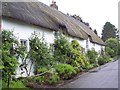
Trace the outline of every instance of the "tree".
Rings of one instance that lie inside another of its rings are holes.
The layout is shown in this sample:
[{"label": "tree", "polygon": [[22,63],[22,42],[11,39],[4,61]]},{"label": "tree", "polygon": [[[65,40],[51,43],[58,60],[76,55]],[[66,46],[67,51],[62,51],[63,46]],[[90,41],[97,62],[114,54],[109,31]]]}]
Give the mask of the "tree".
[{"label": "tree", "polygon": [[6,81],[9,89],[10,79],[11,79],[11,75],[15,74],[16,66],[17,68],[18,62],[16,56],[17,52],[16,54],[16,47],[18,46],[18,42],[17,39],[13,34],[13,32],[4,30],[2,32],[2,60],[4,67],[2,70],[2,77],[5,77],[3,78],[5,81],[5,83]]},{"label": "tree", "polygon": [[106,22],[103,28],[102,33],[102,40],[105,41],[109,38],[116,38],[116,34],[117,30],[115,26],[109,22]]},{"label": "tree", "polygon": [[105,51],[106,49],[106,54],[109,55],[111,55],[109,56],[113,58],[114,57],[118,54],[118,40],[115,38],[108,38],[110,39],[106,40],[105,44],[106,43]]}]

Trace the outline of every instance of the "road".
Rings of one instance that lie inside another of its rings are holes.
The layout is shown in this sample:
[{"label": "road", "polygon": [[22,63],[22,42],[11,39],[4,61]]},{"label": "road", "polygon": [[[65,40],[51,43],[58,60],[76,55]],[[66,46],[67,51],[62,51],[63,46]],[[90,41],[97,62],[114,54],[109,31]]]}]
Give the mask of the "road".
[{"label": "road", "polygon": [[89,72],[82,75],[80,75],[78,79],[74,81],[62,86],[62,88],[118,88],[118,60],[114,62],[111,62],[96,69],[98,70],[95,72]]}]

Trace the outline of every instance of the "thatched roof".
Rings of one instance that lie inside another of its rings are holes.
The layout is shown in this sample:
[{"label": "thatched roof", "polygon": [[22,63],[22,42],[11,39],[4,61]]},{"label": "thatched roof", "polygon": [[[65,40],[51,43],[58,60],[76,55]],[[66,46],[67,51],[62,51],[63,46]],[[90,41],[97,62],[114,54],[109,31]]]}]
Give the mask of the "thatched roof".
[{"label": "thatched roof", "polygon": [[19,20],[24,21],[24,22],[40,26],[46,28],[50,29],[51,30],[56,30],[54,31],[60,30],[60,28],[61,26],[63,30],[67,30],[65,31],[70,35],[78,38],[85,39],[85,40],[88,39],[89,35],[91,37],[91,41],[96,43],[104,45],[102,44],[104,44],[100,38],[92,31],[86,26],[77,20],[76,20],[73,18],[69,16],[64,14],[61,12],[46,5],[40,2],[39,3],[37,2],[3,2],[2,5],[2,15],[5,17],[13,18]]},{"label": "thatched roof", "polygon": [[86,32],[89,37],[91,42],[96,43],[101,45],[105,45],[105,44],[102,39],[95,34],[94,31],[91,30],[90,27],[87,26],[79,21],[75,19],[72,20],[76,23],[76,24],[80,26],[81,29],[85,32]]}]

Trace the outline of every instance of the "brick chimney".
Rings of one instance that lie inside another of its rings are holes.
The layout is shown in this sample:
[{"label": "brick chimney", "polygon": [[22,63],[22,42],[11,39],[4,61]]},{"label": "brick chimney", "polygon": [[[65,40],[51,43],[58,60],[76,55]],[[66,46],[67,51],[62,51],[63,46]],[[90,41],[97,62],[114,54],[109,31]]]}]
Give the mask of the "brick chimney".
[{"label": "brick chimney", "polygon": [[51,7],[58,10],[58,6],[57,6],[55,1],[52,1],[52,4],[50,4],[50,8]]}]

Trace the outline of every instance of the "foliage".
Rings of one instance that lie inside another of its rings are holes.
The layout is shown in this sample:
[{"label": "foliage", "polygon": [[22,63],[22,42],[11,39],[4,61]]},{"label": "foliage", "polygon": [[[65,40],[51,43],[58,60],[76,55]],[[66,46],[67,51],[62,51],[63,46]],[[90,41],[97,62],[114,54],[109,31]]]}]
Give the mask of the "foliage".
[{"label": "foliage", "polygon": [[118,43],[118,54],[120,57],[120,43]]},{"label": "foliage", "polygon": [[45,67],[41,67],[37,69],[37,73],[43,73],[49,70]]},{"label": "foliage", "polygon": [[88,57],[90,64],[97,63],[96,60],[97,56],[98,58],[98,53],[94,50],[88,50],[86,54],[87,58]]},{"label": "foliage", "polygon": [[34,80],[36,82],[40,84],[44,83],[45,81],[45,77],[43,76],[37,76],[39,77],[35,77]]},{"label": "foliage", "polygon": [[59,64],[55,66],[55,69],[58,74],[60,77],[60,78],[64,79],[68,79],[72,77],[74,77],[72,76],[76,74],[76,71],[75,70],[71,65],[67,64]]},{"label": "foliage", "polygon": [[76,72],[77,73],[81,72],[82,70],[83,72],[83,68],[81,67],[74,67],[74,69]]},{"label": "foliage", "polygon": [[53,75],[49,77],[48,82],[49,84],[53,84],[57,83],[60,79],[59,75],[55,74],[51,74]]},{"label": "foliage", "polygon": [[55,35],[54,45],[53,43],[54,47],[54,58],[56,62],[61,63],[66,63],[66,60],[68,60],[70,56],[69,57],[71,49],[70,44],[65,36],[59,32],[56,32]]},{"label": "foliage", "polygon": [[18,45],[17,37],[14,36],[12,31],[8,31],[4,30],[2,32],[2,62],[4,66],[3,65],[4,68],[2,70],[2,76],[5,78],[2,78],[6,81],[4,82],[8,82],[8,86],[9,88],[10,76],[14,74],[15,74],[16,66],[17,68],[18,62],[16,56],[17,52],[16,51],[17,48],[15,48],[19,46]]},{"label": "foliage", "polygon": [[103,41],[105,41],[110,38],[116,38],[116,32],[117,30],[115,26],[109,22],[106,22],[103,28],[102,33],[102,37]]},{"label": "foliage", "polygon": [[109,54],[111,58],[112,56],[112,58],[116,56],[118,52],[118,42],[116,38],[108,38],[110,39],[106,40],[105,44],[106,42],[106,49],[105,47],[106,53],[108,56]]},{"label": "foliage", "polygon": [[[22,82],[18,80],[19,81],[11,81],[10,84],[10,88],[24,88],[29,90]],[[2,86],[3,90],[5,88],[7,88],[6,82],[3,80],[2,81]]]},{"label": "foliage", "polygon": [[52,56],[53,55],[51,55],[46,42],[45,43],[44,38],[43,36],[40,40],[40,37],[38,33],[34,32],[31,36],[29,40],[30,42],[30,46],[29,57],[31,61],[35,63],[35,70],[39,67],[46,67],[47,65],[47,67],[51,66],[52,60],[53,59]]},{"label": "foliage", "polygon": [[105,55],[103,55],[99,57],[98,60],[98,64],[101,65],[102,65],[110,61],[109,56]]},{"label": "foliage", "polygon": [[82,49],[79,44],[77,40],[72,40],[71,45],[72,49],[72,53],[71,57],[72,55],[72,59],[71,64],[69,60],[69,62],[72,66],[85,68],[88,67],[86,66],[90,64],[89,63],[86,59],[85,57],[81,52]]},{"label": "foliage", "polygon": [[88,70],[93,68],[94,67],[93,64],[89,64],[86,68]]}]

